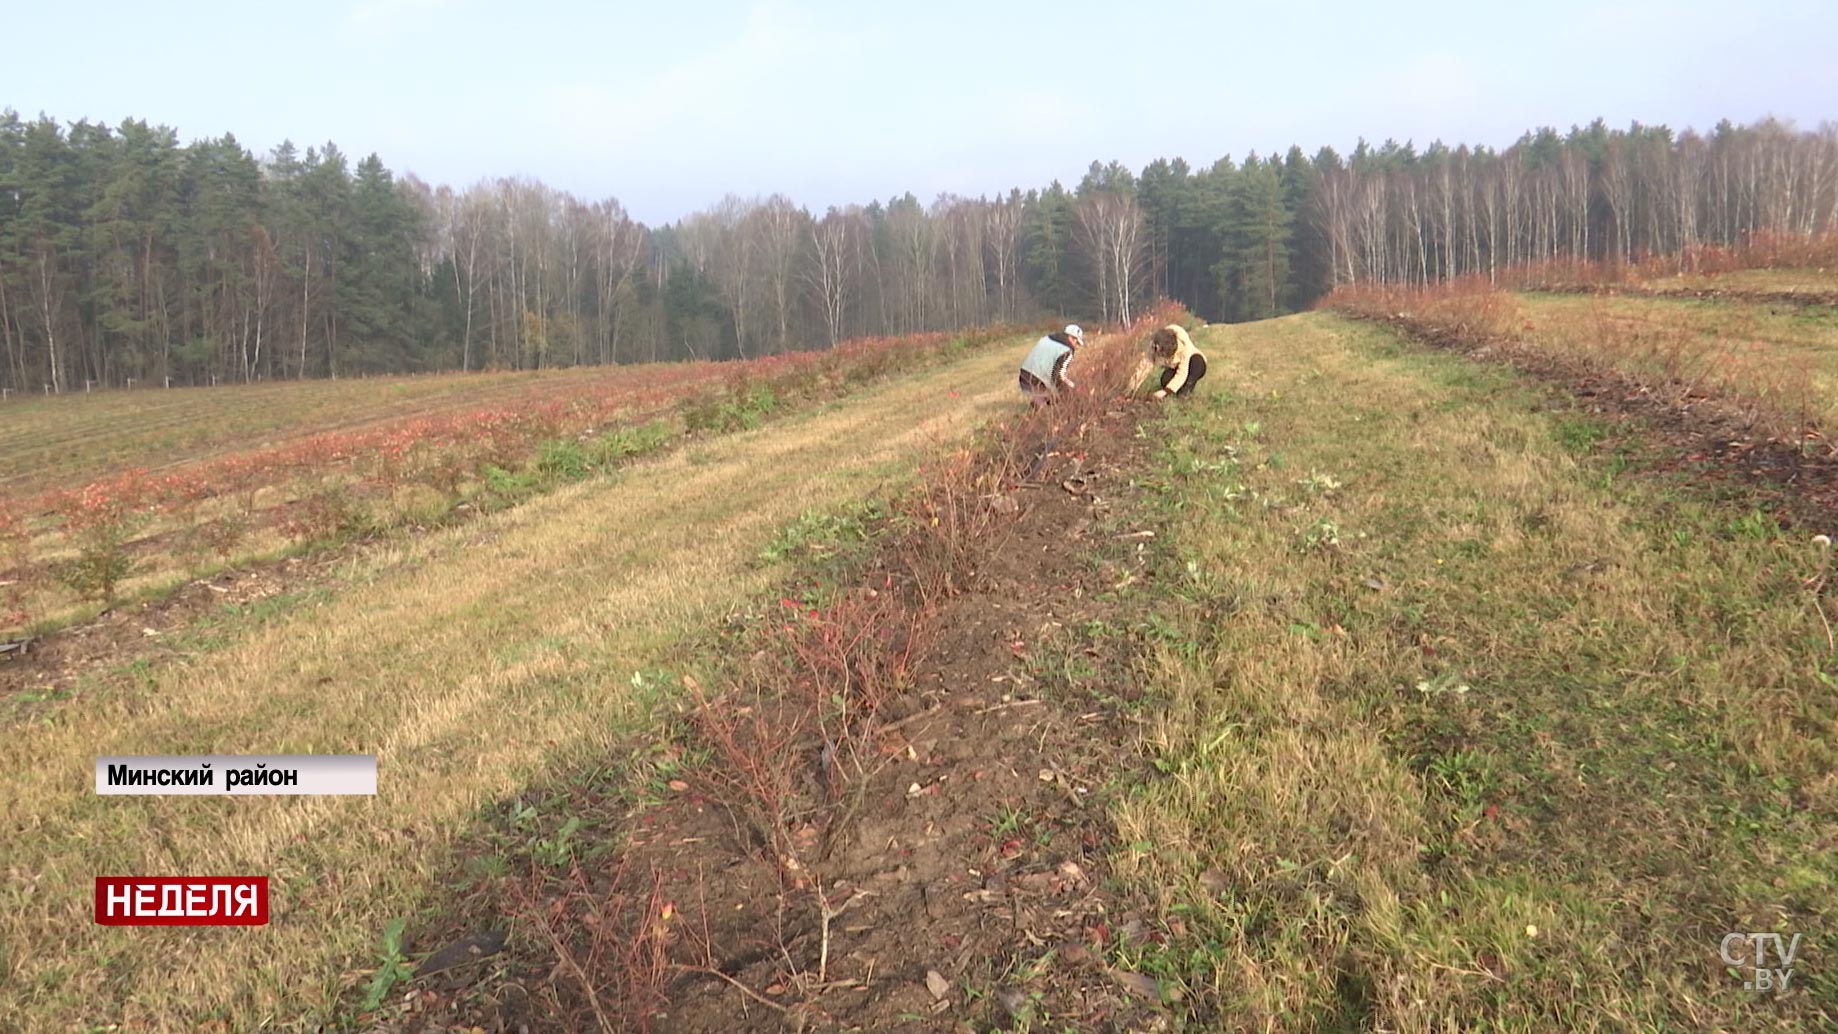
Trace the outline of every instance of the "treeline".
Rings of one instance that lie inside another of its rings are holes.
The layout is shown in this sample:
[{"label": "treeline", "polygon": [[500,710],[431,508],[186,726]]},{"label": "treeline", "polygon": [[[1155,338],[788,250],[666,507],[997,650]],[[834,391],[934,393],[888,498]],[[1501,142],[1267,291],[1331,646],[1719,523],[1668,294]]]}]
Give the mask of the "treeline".
[{"label": "treeline", "polygon": [[0,387],[30,391],[447,370],[753,356],[832,344],[850,337],[947,329],[1045,315],[1125,323],[1153,297],[1173,297],[1209,320],[1251,320],[1301,308],[1338,283],[1361,280],[1417,281],[1569,256],[1616,260],[1708,242],[1734,243],[1757,229],[1818,233],[1838,226],[1838,131],[1798,132],[1774,122],[1675,135],[1663,128],[1539,130],[1506,149],[1384,146],[1220,160],[1204,169],[1160,159],[1140,170],[1094,162],[1081,181],[992,198],[900,198],[812,214],[781,196],[727,200],[670,226],[645,227],[611,199],[588,202],[529,180],[499,179],[459,191],[391,173],[375,154],[354,164],[333,143],[300,151],[286,142],[260,159],[230,136],[182,145],[169,127],[27,121],[6,110],[0,125]]},{"label": "treeline", "polygon": [[1758,233],[1811,237],[1838,231],[1838,126],[1828,123],[1816,132],[1799,132],[1771,119],[1745,128],[1722,122],[1708,135],[1635,125],[1626,131],[1610,130],[1600,121],[1563,135],[1543,128],[1502,152],[1435,145],[1421,154],[1393,144],[1374,150],[1362,146],[1346,164],[1317,160],[1320,177],[1311,205],[1315,225],[1323,235],[1333,282],[1423,283],[1467,274],[1496,277],[1509,267],[1584,259],[1616,265],[1689,252],[1703,245],[1741,246]]}]

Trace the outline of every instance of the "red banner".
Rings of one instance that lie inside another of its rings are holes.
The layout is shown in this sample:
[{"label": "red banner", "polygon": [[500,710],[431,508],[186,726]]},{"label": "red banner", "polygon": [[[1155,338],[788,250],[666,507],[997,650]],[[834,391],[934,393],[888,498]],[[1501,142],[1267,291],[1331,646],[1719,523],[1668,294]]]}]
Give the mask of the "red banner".
[{"label": "red banner", "polygon": [[243,925],[266,925],[269,920],[269,878],[264,876],[214,877],[98,877],[95,882],[95,923],[106,925],[162,926]]}]

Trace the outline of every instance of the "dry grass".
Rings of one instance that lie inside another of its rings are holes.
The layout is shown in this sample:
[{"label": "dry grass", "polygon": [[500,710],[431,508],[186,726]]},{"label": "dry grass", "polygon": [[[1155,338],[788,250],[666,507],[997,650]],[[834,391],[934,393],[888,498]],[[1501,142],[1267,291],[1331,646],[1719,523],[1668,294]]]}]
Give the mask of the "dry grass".
[{"label": "dry grass", "polygon": [[[352,574],[344,594],[260,626],[226,648],[150,674],[148,691],[80,699],[11,734],[0,815],[10,841],[0,900],[0,1012],[33,1030],[117,1022],[134,1031],[285,1027],[328,1006],[358,976],[335,971],[340,961],[364,956],[388,919],[425,903],[444,845],[477,807],[609,744],[619,730],[631,674],[689,630],[705,625],[771,583],[775,570],[753,562],[773,531],[798,515],[907,477],[920,457],[1016,403],[1011,349],[991,349],[965,361],[877,389],[770,429],[707,441],[610,478],[580,483],[514,509],[409,543]],[[97,754],[377,752],[381,764],[376,798],[95,798],[86,775]],[[274,878],[274,922],[253,941],[245,931],[101,928],[89,922],[90,881],[96,874],[264,872]]]},{"label": "dry grass", "polygon": [[[1121,811],[1121,871],[1162,900],[1166,944],[1126,948],[1118,962],[1179,982],[1202,1021],[1261,1031],[1803,1030],[1838,1024],[1838,967],[1821,944],[1837,922],[1838,848],[1829,834],[1838,818],[1838,663],[1819,608],[1836,609],[1801,585],[1820,559],[1810,542],[1783,539],[1766,521],[1666,495],[1590,451],[1601,430],[1549,406],[1501,370],[1402,346],[1386,329],[1313,315],[1205,332],[1214,390],[1172,415],[1158,488],[1172,537],[1142,631],[1156,644],[1145,676],[1171,704],[1149,744],[1162,778]],[[1717,960],[1723,934],[1751,930],[1806,935],[1789,993],[1757,994]]]},{"label": "dry grass", "polygon": [[1726,298],[1690,299],[1628,295],[1515,294],[1491,289],[1483,280],[1464,280],[1416,290],[1365,285],[1339,290],[1328,301],[1329,307],[1382,319],[1398,319],[1436,335],[1471,344],[1504,342],[1614,370],[1664,398],[1680,404],[1710,393],[1734,404],[1757,433],[1811,453],[1828,451],[1824,430],[1838,426],[1838,308]]},{"label": "dry grass", "polygon": [[[0,445],[26,457],[52,452],[61,463],[92,464],[87,484],[0,500],[0,635],[49,632],[88,618],[115,600],[157,597],[201,573],[290,550],[336,545],[357,534],[440,522],[461,503],[494,508],[557,480],[577,479],[659,449],[683,433],[721,433],[752,427],[784,408],[833,399],[898,369],[905,374],[1015,333],[1013,328],[989,327],[958,333],[855,339],[828,351],[787,353],[734,363],[686,363],[573,371],[560,375],[449,377],[354,383],[345,395],[319,383],[215,389],[175,416],[166,392],[117,393],[89,407],[61,398],[0,436]],[[155,429],[174,421],[181,438],[201,437],[197,455],[154,474],[145,467],[167,456],[151,431],[137,436],[141,421]],[[241,442],[239,450],[209,455],[228,431],[260,416],[293,434],[284,444]],[[127,466],[110,448],[143,448],[139,465]],[[404,419],[391,410],[445,409]],[[56,477],[51,462],[29,476]],[[398,393],[411,397],[404,407],[389,404]]]},{"label": "dry grass", "polygon": [[112,390],[47,397],[15,396],[0,405],[0,456],[7,457],[0,488],[21,496],[48,487],[95,478],[129,466],[152,468],[333,431],[380,426],[501,406],[520,407],[585,393],[661,391],[720,379],[719,364],[676,363],[516,372],[453,374],[269,383],[202,388]]},{"label": "dry grass", "polygon": [[[1640,291],[1693,290],[1830,291],[1833,279],[1829,271],[1838,269],[1838,232],[1829,230],[1815,235],[1762,231],[1749,234],[1735,245],[1703,244],[1674,253],[1643,256],[1633,262],[1563,259],[1508,268],[1499,272],[1498,285],[1521,289],[1560,290],[1589,290],[1607,287]],[[1780,287],[1783,282],[1806,286]]]},{"label": "dry grass", "polygon": [[1745,269],[1719,273],[1686,273],[1644,280],[1639,283],[1643,289],[1660,292],[1673,291],[1715,291],[1794,295],[1838,295],[1838,264],[1830,268]]},{"label": "dry grass", "polygon": [[1680,393],[1710,392],[1750,402],[1768,432],[1791,442],[1809,430],[1838,427],[1838,309],[1718,299],[1714,301],[1596,296],[1530,295],[1517,300],[1525,340],[1551,352],[1610,364],[1644,382],[1670,385]]}]

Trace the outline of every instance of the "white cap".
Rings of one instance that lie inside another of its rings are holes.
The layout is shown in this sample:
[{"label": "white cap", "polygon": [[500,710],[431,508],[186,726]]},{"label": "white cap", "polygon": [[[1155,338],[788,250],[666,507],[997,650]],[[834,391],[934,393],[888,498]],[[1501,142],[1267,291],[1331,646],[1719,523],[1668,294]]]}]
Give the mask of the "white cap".
[{"label": "white cap", "polygon": [[1064,332],[1068,337],[1076,339],[1082,342],[1084,337],[1082,329],[1076,324],[1069,324],[1064,328]]}]

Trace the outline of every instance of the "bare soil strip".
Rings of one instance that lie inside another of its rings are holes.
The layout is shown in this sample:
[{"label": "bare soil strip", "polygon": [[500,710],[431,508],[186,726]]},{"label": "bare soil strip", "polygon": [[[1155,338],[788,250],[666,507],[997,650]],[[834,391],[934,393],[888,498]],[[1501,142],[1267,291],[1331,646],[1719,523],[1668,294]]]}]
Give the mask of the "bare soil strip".
[{"label": "bare soil strip", "polygon": [[[843,838],[820,858],[830,919],[788,904],[782,881],[735,816],[687,773],[645,806],[577,783],[540,796],[619,848],[564,875],[536,873],[537,895],[521,869],[464,887],[462,904],[416,936],[438,971],[467,944],[510,945],[501,957],[429,977],[386,1009],[374,1029],[395,1031],[644,1030],[698,1032],[798,1029],[909,1031],[996,1029],[1144,1030],[1167,1024],[1157,980],[1106,964],[1118,942],[1151,938],[1149,915],[1111,879],[1109,860],[1117,848],[1109,812],[1142,772],[1135,748],[1146,702],[1125,628],[1134,620],[1113,592],[1140,579],[1150,532],[1130,526],[1132,479],[1145,445],[1129,435],[1135,415],[1120,407],[1082,440],[1041,451],[1034,478],[1008,495],[1017,511],[999,539],[979,544],[969,589],[941,606],[913,688],[879,738],[882,759]],[[903,574],[884,552],[858,574],[863,584],[896,587]],[[473,851],[507,839],[513,820],[472,834]],[[638,957],[629,949],[652,930],[669,941],[656,957]],[[631,996],[653,992],[655,1008],[633,1015]]]},{"label": "bare soil strip", "polygon": [[1620,284],[1616,285],[1574,285],[1530,288],[1531,293],[1619,295],[1704,300],[1717,300],[1769,304],[1783,304],[1809,307],[1838,306],[1838,292],[1811,290],[1769,290],[1750,288],[1667,288]]}]

